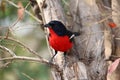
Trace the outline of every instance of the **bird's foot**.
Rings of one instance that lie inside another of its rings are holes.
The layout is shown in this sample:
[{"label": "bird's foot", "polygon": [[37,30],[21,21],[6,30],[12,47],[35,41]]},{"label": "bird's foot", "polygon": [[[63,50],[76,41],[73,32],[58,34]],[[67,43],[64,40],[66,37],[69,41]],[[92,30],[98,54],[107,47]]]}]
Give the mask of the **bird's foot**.
[{"label": "bird's foot", "polygon": [[49,65],[50,67],[52,63],[53,65],[53,60],[52,57],[49,61]]}]

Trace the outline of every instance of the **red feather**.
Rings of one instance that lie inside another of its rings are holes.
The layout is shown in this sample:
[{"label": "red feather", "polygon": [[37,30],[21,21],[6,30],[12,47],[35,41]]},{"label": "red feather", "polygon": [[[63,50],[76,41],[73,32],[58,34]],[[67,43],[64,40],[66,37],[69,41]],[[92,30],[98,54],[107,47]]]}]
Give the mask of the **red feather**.
[{"label": "red feather", "polygon": [[64,52],[72,48],[73,43],[71,42],[70,41],[69,37],[67,35],[63,36],[58,36],[50,27],[49,30],[51,35],[49,37],[49,43],[52,48],[58,51],[60,51]]}]

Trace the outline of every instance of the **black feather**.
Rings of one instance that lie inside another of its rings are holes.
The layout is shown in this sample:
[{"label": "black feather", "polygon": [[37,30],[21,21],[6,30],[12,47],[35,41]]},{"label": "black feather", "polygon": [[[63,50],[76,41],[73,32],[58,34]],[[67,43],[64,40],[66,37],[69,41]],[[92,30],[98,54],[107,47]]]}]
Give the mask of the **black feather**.
[{"label": "black feather", "polygon": [[59,21],[53,20],[55,21],[51,21],[47,24],[51,26],[51,27],[55,32],[57,34],[60,36],[62,36],[66,35],[66,33],[67,29],[65,28],[64,24]]},{"label": "black feather", "polygon": [[[75,36],[79,36],[81,34],[78,32],[72,32],[66,29],[65,25],[61,22],[56,20],[52,20],[54,21],[51,21],[47,24],[45,25],[48,25],[54,30],[57,35],[61,36],[65,36],[65,35],[69,36],[69,39],[74,33]],[[70,39],[73,40],[74,36],[73,38]]]}]

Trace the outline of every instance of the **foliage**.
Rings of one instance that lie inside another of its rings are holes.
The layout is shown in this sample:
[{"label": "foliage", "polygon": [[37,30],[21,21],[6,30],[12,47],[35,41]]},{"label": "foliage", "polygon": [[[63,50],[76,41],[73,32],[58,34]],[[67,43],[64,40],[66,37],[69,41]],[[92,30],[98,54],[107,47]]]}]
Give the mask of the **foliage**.
[{"label": "foliage", "polygon": [[[44,32],[40,30],[39,25],[35,25],[38,23],[34,23],[35,21],[29,16],[28,18],[28,14],[25,14],[24,19],[21,21],[19,21],[15,24],[9,27],[12,27],[8,33],[8,25],[7,27],[1,27],[1,24],[0,27],[0,45],[5,47],[9,49],[15,53],[17,55],[23,56],[36,57],[32,54],[26,49],[18,43],[7,39],[2,38],[7,36],[18,41],[18,40],[22,43],[28,47],[33,49],[35,51],[39,53],[45,52],[42,54],[38,54],[43,56],[47,57],[47,56],[43,54],[47,52],[46,47],[46,43],[45,38],[43,33]],[[49,68],[45,65],[39,63],[23,61],[14,61],[11,60],[7,61],[0,61],[0,79],[3,80],[49,80],[50,77],[49,72]],[[4,21],[7,17],[7,23],[8,21],[9,25],[13,24],[15,22],[10,22],[17,19],[17,11],[18,9],[4,0],[3,0],[1,1],[0,2],[0,21]],[[16,35],[15,36],[14,31],[17,31],[16,27],[19,28],[23,28],[18,30],[21,31],[26,28],[29,28],[25,30],[27,33],[27,35],[23,34],[23,36],[19,36],[22,35],[22,34]],[[11,56],[8,52],[1,49],[0,50],[0,59],[2,58],[9,57]],[[29,1],[28,0],[10,0],[10,1],[15,3],[16,4],[20,1],[21,1],[25,8]],[[26,9],[31,11],[31,7],[29,5]],[[30,23],[29,22],[30,20],[33,21],[33,23]],[[21,23],[24,23],[24,26],[21,26]],[[29,26],[29,25],[32,27],[31,30]],[[4,25],[2,26],[6,26],[5,22]],[[18,25],[18,26],[15,25],[19,24]],[[28,25],[25,24],[30,24]],[[9,21],[10,20],[12,21]],[[18,27],[19,26],[21,27]]]}]

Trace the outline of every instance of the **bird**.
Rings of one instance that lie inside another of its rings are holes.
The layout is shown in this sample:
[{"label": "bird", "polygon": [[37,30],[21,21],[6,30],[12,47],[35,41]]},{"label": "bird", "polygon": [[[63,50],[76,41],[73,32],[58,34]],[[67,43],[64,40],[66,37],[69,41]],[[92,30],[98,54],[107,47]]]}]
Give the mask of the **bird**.
[{"label": "bird", "polygon": [[64,52],[64,56],[65,62],[66,64],[66,55],[67,51],[71,49],[73,45],[74,36],[75,37],[80,35],[80,33],[78,32],[72,32],[68,30],[67,29],[64,24],[60,21],[56,20],[53,20],[44,25],[44,27],[49,29],[49,33],[48,40],[49,44],[55,51],[55,53],[52,57],[50,61],[51,63],[58,52],[59,51]]}]

